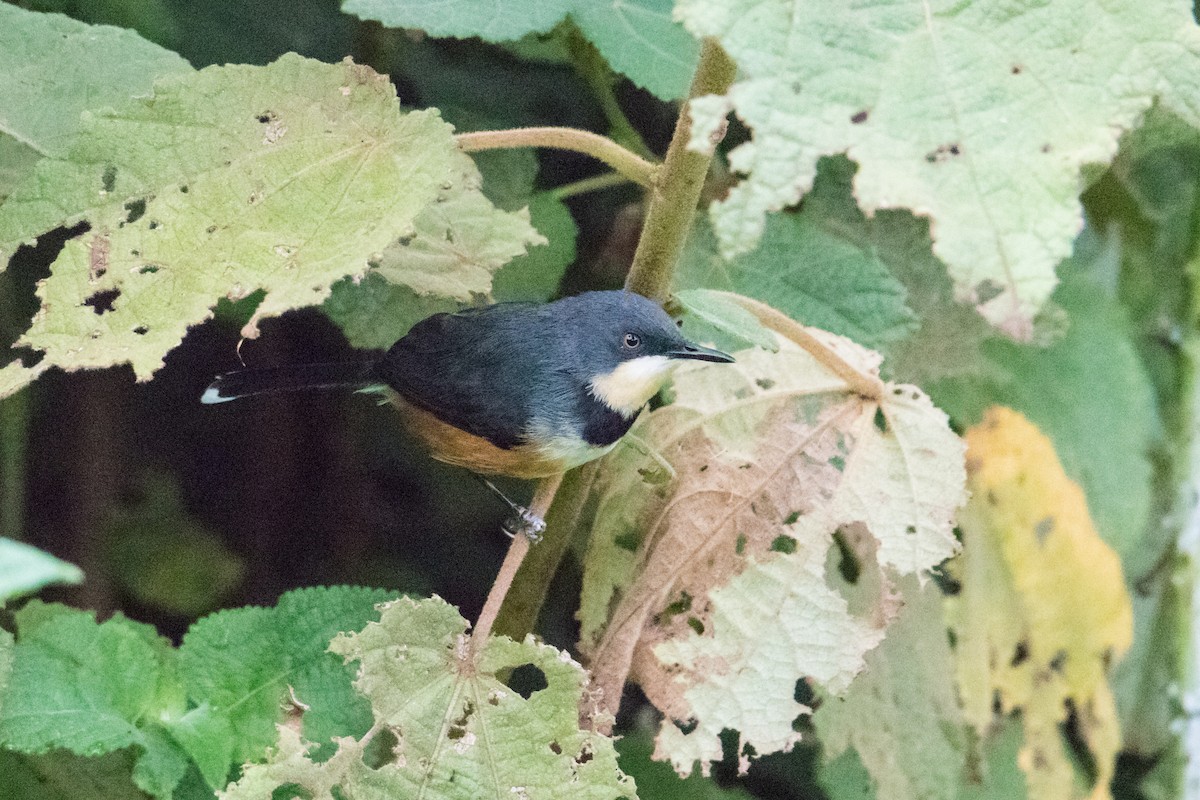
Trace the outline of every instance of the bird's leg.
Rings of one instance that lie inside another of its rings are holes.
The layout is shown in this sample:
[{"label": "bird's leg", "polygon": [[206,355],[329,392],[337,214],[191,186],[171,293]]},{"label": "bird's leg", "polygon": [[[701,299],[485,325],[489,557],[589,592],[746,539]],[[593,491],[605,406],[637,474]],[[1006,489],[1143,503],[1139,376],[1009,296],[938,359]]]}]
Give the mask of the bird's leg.
[{"label": "bird's leg", "polygon": [[545,521],[525,507],[515,503],[488,479],[477,475],[485,486],[510,508],[512,515],[502,523],[502,530],[511,538],[518,534],[523,534],[533,543],[538,542],[546,528]]}]

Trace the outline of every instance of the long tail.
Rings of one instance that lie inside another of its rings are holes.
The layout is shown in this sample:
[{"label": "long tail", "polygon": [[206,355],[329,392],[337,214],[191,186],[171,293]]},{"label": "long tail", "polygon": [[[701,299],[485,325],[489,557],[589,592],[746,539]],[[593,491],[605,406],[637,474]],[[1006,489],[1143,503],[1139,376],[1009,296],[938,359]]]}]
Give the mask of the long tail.
[{"label": "long tail", "polygon": [[345,389],[362,390],[380,383],[374,372],[375,362],[349,362],[291,365],[237,370],[217,376],[201,397],[201,402],[207,404],[221,403],[243,397],[268,393],[310,390]]}]

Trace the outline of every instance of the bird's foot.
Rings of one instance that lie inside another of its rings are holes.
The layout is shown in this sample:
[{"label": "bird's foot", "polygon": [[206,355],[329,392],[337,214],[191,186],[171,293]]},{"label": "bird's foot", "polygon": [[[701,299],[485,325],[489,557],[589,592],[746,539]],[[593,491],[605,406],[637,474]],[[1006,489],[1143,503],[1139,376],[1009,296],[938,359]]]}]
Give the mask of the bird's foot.
[{"label": "bird's foot", "polygon": [[505,520],[501,528],[511,539],[517,535],[524,535],[533,544],[539,543],[546,528],[545,521],[525,507],[513,504],[512,509],[513,515]]},{"label": "bird's foot", "polygon": [[541,539],[546,527],[545,521],[525,507],[517,504],[509,498],[489,480],[481,476],[477,476],[487,488],[509,507],[513,514],[502,523],[502,531],[512,539],[519,534],[524,535],[532,544],[536,544]]}]

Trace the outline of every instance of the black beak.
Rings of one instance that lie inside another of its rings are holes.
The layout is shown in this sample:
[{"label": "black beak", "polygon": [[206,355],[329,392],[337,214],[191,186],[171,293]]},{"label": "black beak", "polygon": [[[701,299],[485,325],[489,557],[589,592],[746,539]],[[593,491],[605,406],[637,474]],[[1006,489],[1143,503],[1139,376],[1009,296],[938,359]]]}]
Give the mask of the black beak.
[{"label": "black beak", "polygon": [[689,343],[685,343],[680,347],[670,351],[665,354],[668,358],[677,359],[687,359],[723,363],[732,363],[736,360],[731,356],[721,351]]}]

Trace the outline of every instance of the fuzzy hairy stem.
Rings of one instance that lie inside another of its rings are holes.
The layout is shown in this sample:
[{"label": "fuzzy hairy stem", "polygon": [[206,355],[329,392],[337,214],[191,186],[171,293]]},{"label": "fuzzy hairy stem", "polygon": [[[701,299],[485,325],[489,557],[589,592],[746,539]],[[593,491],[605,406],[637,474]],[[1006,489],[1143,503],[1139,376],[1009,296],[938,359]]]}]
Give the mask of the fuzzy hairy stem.
[{"label": "fuzzy hairy stem", "polygon": [[461,149],[467,153],[495,149],[525,147],[537,147],[568,150],[585,154],[601,161],[636,183],[645,186],[652,186],[658,166],[604,136],[587,131],[565,127],[529,127],[504,130],[469,132],[457,134],[455,139]]},{"label": "fuzzy hairy stem", "polygon": [[[516,575],[530,549],[531,543],[528,537],[518,533],[513,538],[512,542],[474,627],[472,638],[472,650],[476,652],[485,644],[491,633],[498,614]],[[528,510],[533,514],[544,519],[548,512],[563,476],[560,474],[542,479],[538,483]],[[525,635],[521,632],[520,639]]]},{"label": "fuzzy hairy stem", "polygon": [[[627,289],[660,302],[667,299],[678,259],[693,223],[702,188],[712,160],[712,154],[688,150],[691,133],[690,106],[686,104],[681,112],[663,164],[658,173],[650,194],[650,204],[643,230],[626,283]],[[736,75],[736,65],[714,39],[704,39],[700,57],[688,98],[727,92]]]}]

